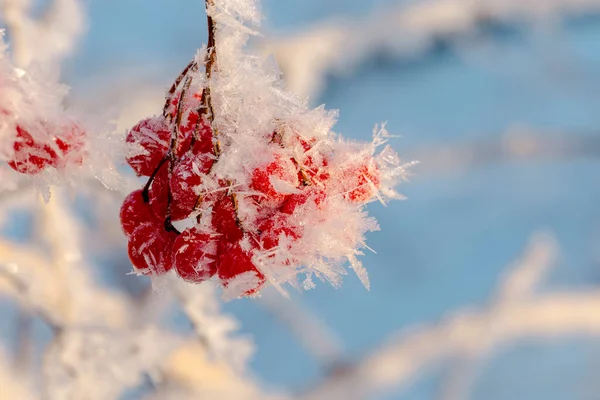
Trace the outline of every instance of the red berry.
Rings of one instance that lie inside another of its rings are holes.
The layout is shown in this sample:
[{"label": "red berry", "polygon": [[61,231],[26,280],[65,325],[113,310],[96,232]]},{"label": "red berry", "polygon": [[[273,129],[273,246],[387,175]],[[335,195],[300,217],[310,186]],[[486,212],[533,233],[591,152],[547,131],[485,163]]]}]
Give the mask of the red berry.
[{"label": "red berry", "polygon": [[72,122],[60,128],[60,134],[53,138],[55,149],[56,147],[59,151],[55,153],[60,154],[60,156],[55,158],[52,165],[57,168],[63,167],[69,163],[79,164],[80,166],[83,162],[83,157],[82,150],[85,144],[85,139],[86,133],[80,126],[73,122]]},{"label": "red berry", "polygon": [[328,163],[326,159],[309,155],[305,158],[304,163],[302,169],[310,179],[310,183],[317,186],[324,187],[327,182],[330,178],[330,175],[327,169]]},{"label": "red berry", "polygon": [[39,173],[45,168],[52,165],[56,158],[56,154],[49,146],[34,139],[28,131],[18,125],[16,128],[17,132],[16,140],[13,146],[14,152],[13,157],[8,163],[11,168],[21,173],[33,175]]},{"label": "red berry", "polygon": [[85,143],[85,133],[77,124],[72,123],[62,126],[50,126],[44,122],[41,133],[45,138],[33,138],[29,132],[20,126],[16,127],[17,134],[15,142],[13,146],[14,151],[14,155],[13,159],[9,161],[9,165],[18,172],[30,174],[37,174],[46,167],[51,166],[57,168],[63,168],[70,162],[81,164],[83,159],[80,153]]},{"label": "red berry", "polygon": [[[157,218],[164,220],[167,216],[167,212],[169,201],[169,186],[170,182],[169,175],[169,168],[168,163],[165,163],[156,175],[149,189],[149,202],[153,212]],[[182,209],[176,201],[171,201],[171,219],[175,221],[184,219],[188,217],[191,211],[191,210]]]},{"label": "red berry", "polygon": [[129,239],[128,251],[130,260],[137,271],[145,275],[160,275],[165,273],[172,268],[172,248],[176,236],[173,232],[168,232],[160,225],[156,225],[149,223],[141,225],[134,230]]},{"label": "red berry", "polygon": [[120,219],[122,228],[125,235],[129,237],[138,226],[145,223],[153,223],[160,224],[162,221],[156,217],[148,203],[145,203],[142,194],[143,190],[139,189],[129,194],[125,199],[120,210]]},{"label": "red berry", "polygon": [[196,156],[188,152],[174,168],[170,182],[173,203],[177,205],[177,208],[182,210],[189,215],[195,207],[199,197],[194,188],[200,185],[203,181],[202,176],[208,173],[214,161],[212,158]]},{"label": "red berry", "polygon": [[347,189],[346,198],[353,202],[360,203],[365,203],[371,200],[377,193],[377,188],[380,184],[379,171],[373,160],[367,163],[348,171],[344,175],[345,186]]},{"label": "red berry", "polygon": [[255,294],[262,286],[265,282],[265,277],[253,264],[251,258],[251,254],[243,250],[238,242],[234,243],[226,242],[219,242],[218,251],[218,275],[222,282],[224,287],[228,287],[233,279],[242,274],[249,273],[247,285],[243,286],[244,291],[243,296],[249,296]]},{"label": "red berry", "polygon": [[212,211],[212,225],[216,232],[223,235],[225,241],[236,242],[242,239],[243,235],[243,231],[238,225],[235,207],[232,196],[230,195],[226,195],[217,199],[214,204]]},{"label": "red berry", "polygon": [[316,138],[306,138],[302,136],[298,133],[289,129],[282,129],[281,131],[277,131],[273,132],[272,137],[272,142],[277,144],[284,148],[294,149],[294,151],[299,152],[305,152],[311,149],[316,142]]},{"label": "red berry", "polygon": [[173,266],[180,277],[187,281],[195,283],[200,283],[212,277],[217,271],[216,261],[217,257],[217,242],[212,238],[210,234],[202,232],[196,228],[186,229],[186,230],[176,238],[173,247]]},{"label": "red berry", "polygon": [[265,220],[259,225],[260,237],[259,239],[264,250],[269,250],[278,246],[282,234],[293,240],[298,239],[301,235],[301,227],[297,227],[290,224],[288,217],[280,214]]},{"label": "red berry", "polygon": [[149,203],[156,217],[163,220],[167,215],[169,183],[168,163],[164,163],[161,167],[157,174],[155,176],[148,191],[149,195]]},{"label": "red berry", "polygon": [[326,194],[323,190],[309,187],[309,188],[304,189],[301,193],[289,195],[286,199],[281,206],[279,210],[283,213],[288,214],[293,214],[298,207],[304,205],[310,200],[318,207],[324,202],[326,198]]},{"label": "red berry", "polygon": [[180,129],[181,144],[179,150],[179,156],[183,155],[189,148],[195,132],[196,138],[192,151],[195,154],[213,154],[212,130],[210,126],[203,117],[201,121],[198,112],[194,110],[189,112],[185,120],[185,123],[181,122]]},{"label": "red berry", "polygon": [[276,186],[287,186],[291,188],[295,188],[299,186],[298,173],[296,167],[292,161],[284,156],[279,154],[275,154],[275,160],[264,167],[255,169],[252,173],[251,182],[251,188],[265,195],[260,197],[257,200],[262,203],[275,204],[281,203],[286,198],[286,193],[282,193],[276,189]]},{"label": "red berry", "polygon": [[171,137],[171,130],[163,116],[155,116],[141,121],[130,130],[126,138],[128,146],[127,162],[139,176],[150,176],[167,153]]}]

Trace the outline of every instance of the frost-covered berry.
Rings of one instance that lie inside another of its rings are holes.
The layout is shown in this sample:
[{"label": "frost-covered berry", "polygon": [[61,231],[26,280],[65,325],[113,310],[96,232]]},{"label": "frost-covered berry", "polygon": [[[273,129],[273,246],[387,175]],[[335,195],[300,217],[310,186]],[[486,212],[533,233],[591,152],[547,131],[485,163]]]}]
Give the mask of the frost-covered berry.
[{"label": "frost-covered berry", "polygon": [[275,160],[263,167],[255,169],[252,173],[250,187],[254,190],[259,192],[263,195],[257,199],[260,203],[273,204],[277,205],[284,201],[287,194],[299,186],[298,172],[297,168],[292,160],[279,153],[274,153]]},{"label": "frost-covered berry", "polygon": [[224,195],[216,200],[213,206],[212,213],[212,226],[215,231],[223,236],[223,240],[230,242],[236,242],[242,239],[243,235],[243,232],[241,228],[238,224],[235,207],[233,196],[229,195]]},{"label": "frost-covered berry", "polygon": [[204,118],[201,118],[197,111],[190,111],[186,118],[185,123],[183,121],[180,126],[180,134],[183,138],[181,147],[180,156],[184,154],[189,148],[193,137],[196,136],[192,150],[195,155],[212,154],[214,149],[212,140],[213,136],[212,130],[210,126]]},{"label": "frost-covered berry", "polygon": [[278,131],[274,132],[272,138],[272,142],[277,144],[284,148],[292,149],[294,152],[299,153],[306,152],[311,149],[316,142],[316,138],[309,138],[303,137],[297,132],[293,130],[289,129],[284,129],[278,133]]},{"label": "frost-covered berry", "polygon": [[165,231],[163,226],[150,223],[139,225],[132,233],[129,238],[128,252],[130,260],[136,271],[146,275],[160,275],[165,273],[172,268],[172,250],[174,241],[176,237],[175,233]]},{"label": "frost-covered berry", "polygon": [[38,128],[37,136],[34,138],[29,131],[18,125],[16,129],[16,139],[13,145],[14,154],[12,159],[8,162],[10,167],[19,172],[32,175],[40,172],[47,167],[52,167],[60,169],[65,167],[69,164],[82,164],[83,160],[82,150],[85,143],[85,131],[75,122],[62,125],[41,124]]},{"label": "frost-covered berry", "polygon": [[169,199],[169,177],[168,166],[165,162],[155,176],[148,191],[149,197],[149,202],[152,210],[156,217],[164,219],[166,217]]},{"label": "frost-covered berry", "polygon": [[83,156],[82,151],[85,145],[86,133],[79,125],[74,122],[69,123],[55,128],[54,136],[52,137],[54,149],[59,150],[53,152],[58,155],[52,160],[52,167],[61,168],[69,164],[76,164],[81,165],[83,162]]},{"label": "frost-covered berry", "polygon": [[17,133],[16,138],[13,146],[14,152],[12,159],[8,161],[9,166],[16,171],[24,174],[28,174],[32,175],[37,174],[47,167],[51,166],[56,158],[56,154],[48,144],[42,143],[38,140],[33,138],[29,132],[20,126],[16,126]]},{"label": "frost-covered berry", "polygon": [[155,116],[141,121],[128,132],[126,139],[128,145],[127,152],[127,162],[136,173],[140,176],[150,176],[164,157],[168,150],[171,136],[171,130],[165,118],[161,116]]},{"label": "frost-covered berry", "polygon": [[353,168],[347,171],[343,175],[346,190],[346,198],[353,202],[360,203],[365,203],[371,200],[376,195],[380,182],[379,171],[374,161],[370,160],[370,161],[358,167]]},{"label": "frost-covered berry", "polygon": [[282,213],[287,214],[293,214],[297,208],[302,206],[306,204],[310,201],[319,208],[325,201],[327,196],[325,191],[321,189],[310,187],[308,187],[300,193],[294,194],[287,196],[285,200],[279,209]]},{"label": "frost-covered berry", "polygon": [[153,212],[149,204],[143,201],[142,190],[136,190],[128,195],[125,199],[120,210],[120,219],[122,228],[125,235],[129,237],[137,227],[144,223],[154,223],[158,225],[162,222]]},{"label": "frost-covered berry", "polygon": [[233,285],[240,288],[244,296],[249,296],[257,293],[265,282],[265,276],[256,267],[252,262],[251,254],[243,250],[239,243],[219,242],[218,249],[218,275],[222,282],[223,286],[227,288]]},{"label": "frost-covered berry", "polygon": [[173,247],[173,266],[180,277],[187,281],[195,283],[200,283],[212,277],[217,271],[217,242],[210,234],[203,232],[197,228],[185,229],[175,240]]},{"label": "frost-covered berry", "polygon": [[[156,217],[163,220],[167,217],[170,192],[170,182],[168,165],[166,162],[160,169],[153,180],[149,190],[149,202],[152,210]],[[191,211],[190,209],[185,209],[177,202],[171,201],[170,215],[172,220],[176,221],[184,219],[188,217]]]},{"label": "frost-covered berry", "polygon": [[281,236],[286,236],[292,241],[300,238],[302,230],[302,227],[296,226],[292,224],[288,216],[280,214],[276,214],[274,217],[264,220],[259,226],[260,235],[259,240],[263,249],[268,250],[278,247]]},{"label": "frost-covered berry", "polygon": [[301,172],[304,172],[305,176],[308,177],[310,184],[320,187],[325,187],[331,176],[328,167],[328,163],[326,158],[321,155],[310,155],[304,158]]},{"label": "frost-covered berry", "polygon": [[196,193],[195,188],[202,184],[204,175],[208,173],[214,161],[211,156],[198,156],[188,152],[174,168],[170,181],[170,185],[173,202],[180,209],[189,215],[197,204],[199,197]]}]

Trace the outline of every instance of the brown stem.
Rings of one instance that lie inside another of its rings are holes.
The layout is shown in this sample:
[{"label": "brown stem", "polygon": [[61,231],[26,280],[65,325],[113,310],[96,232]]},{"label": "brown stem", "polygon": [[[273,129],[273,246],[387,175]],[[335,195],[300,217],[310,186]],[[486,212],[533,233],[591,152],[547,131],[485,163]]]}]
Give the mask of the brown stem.
[{"label": "brown stem", "polygon": [[171,105],[172,100],[175,93],[177,89],[183,80],[188,74],[191,71],[195,71],[198,67],[197,61],[191,61],[184,69],[176,79],[167,93],[166,97],[166,101],[163,110],[163,116],[166,118],[170,116],[168,110]]},{"label": "brown stem", "polygon": [[215,117],[211,93],[211,87],[210,83],[217,60],[216,41],[215,37],[216,27],[215,23],[209,11],[210,8],[214,7],[214,0],[205,0],[207,16],[208,37],[207,50],[207,54],[205,62],[205,69],[207,81],[207,85],[203,92],[202,98],[202,102],[206,107],[205,111],[208,111],[208,117],[215,139],[215,154],[218,158],[221,152],[220,145],[218,138],[218,129],[213,126]]}]

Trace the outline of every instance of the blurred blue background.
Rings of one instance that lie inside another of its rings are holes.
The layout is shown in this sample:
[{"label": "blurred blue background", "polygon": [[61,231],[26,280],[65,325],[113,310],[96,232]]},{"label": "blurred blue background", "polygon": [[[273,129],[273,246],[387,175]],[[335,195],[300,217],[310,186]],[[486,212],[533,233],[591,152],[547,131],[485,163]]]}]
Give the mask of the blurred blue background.
[{"label": "blurred blue background", "polygon": [[[371,277],[371,291],[365,290],[353,273],[347,277],[341,290],[321,284],[313,291],[292,294],[337,333],[348,360],[358,359],[395,331],[421,323],[434,322],[458,308],[486,305],[508,264],[520,255],[531,234],[541,228],[555,232],[560,248],[560,261],[540,290],[573,289],[598,286],[600,276],[600,149],[565,156],[505,159],[479,154],[480,162],[462,169],[445,168],[438,157],[440,150],[471,144],[501,142],[504,134],[515,127],[526,127],[542,137],[559,131],[563,137],[600,139],[600,15],[586,14],[568,17],[542,32],[522,23],[483,24],[469,41],[443,37],[426,51],[404,56],[377,53],[348,74],[328,76],[325,89],[311,103],[341,110],[336,130],[346,136],[369,140],[373,125],[386,120],[389,131],[399,136],[391,142],[404,161],[419,160],[410,182],[399,188],[408,201],[369,205],[369,212],[379,220],[382,230],[368,235],[369,244],[377,253],[362,257]],[[65,78],[75,89],[91,79],[118,74],[123,70],[136,71],[151,84],[167,85],[206,40],[204,9],[199,0],[93,0],[89,2],[89,31],[64,69]],[[596,371],[600,370],[600,342],[580,339],[541,343],[532,339],[510,344],[486,356],[471,392],[471,399],[593,400],[600,398]],[[296,391],[307,389],[326,372],[275,317],[255,301],[243,300],[228,303],[225,307],[242,321],[243,331],[252,334],[258,348],[251,367],[264,383]],[[270,0],[262,2],[266,17],[263,28],[266,37],[307,29],[314,23],[336,16],[356,18],[400,2],[391,0]],[[425,400],[437,398],[440,384],[448,369],[452,370],[459,359],[426,372],[410,386],[388,395],[390,399]]]}]

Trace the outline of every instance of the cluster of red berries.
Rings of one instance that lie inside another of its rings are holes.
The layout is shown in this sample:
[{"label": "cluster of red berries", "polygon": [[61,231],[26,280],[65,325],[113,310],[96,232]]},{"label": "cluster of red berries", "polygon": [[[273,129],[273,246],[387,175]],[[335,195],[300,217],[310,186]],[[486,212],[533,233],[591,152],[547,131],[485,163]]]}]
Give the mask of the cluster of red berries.
[{"label": "cluster of red berries", "polygon": [[[301,240],[304,228],[295,217],[304,207],[323,208],[330,197],[339,196],[353,203],[364,203],[374,198],[380,181],[378,168],[370,155],[357,162],[347,163],[344,168],[330,166],[330,154],[320,149],[318,138],[302,135],[281,123],[263,144],[271,156],[261,167],[249,169],[243,183],[216,175],[215,166],[225,157],[218,134],[212,127],[204,101],[198,103],[195,95],[191,101],[183,100],[181,93],[177,100],[168,100],[163,115],[144,119],[129,131],[126,140],[129,147],[127,162],[139,176],[150,177],[144,188],[133,192],[125,199],[120,212],[121,225],[129,241],[128,253],[135,270],[145,275],[160,275],[172,269],[184,280],[198,284],[217,275],[224,287],[236,286],[240,295],[254,295],[267,280],[255,256],[274,254],[280,246]],[[250,219],[239,215],[238,205],[251,203],[256,211]],[[173,226],[173,221],[192,220],[194,225],[180,232]],[[295,265],[299,260],[287,259],[285,265]],[[203,191],[208,185],[214,189]]]},{"label": "cluster of red berries", "polygon": [[30,132],[20,125],[16,125],[16,132],[12,157],[8,161],[8,165],[16,171],[25,174],[34,175],[39,173],[47,167],[52,167],[58,169],[64,168],[68,163],[82,164],[83,160],[82,150],[85,143],[85,132],[80,126],[73,122],[59,124],[42,123],[36,129],[35,138]]}]

